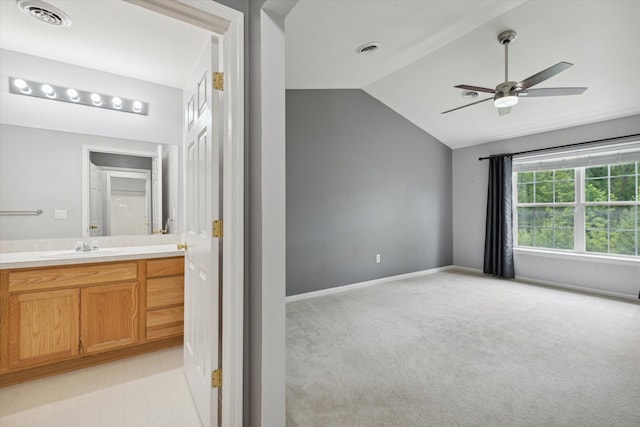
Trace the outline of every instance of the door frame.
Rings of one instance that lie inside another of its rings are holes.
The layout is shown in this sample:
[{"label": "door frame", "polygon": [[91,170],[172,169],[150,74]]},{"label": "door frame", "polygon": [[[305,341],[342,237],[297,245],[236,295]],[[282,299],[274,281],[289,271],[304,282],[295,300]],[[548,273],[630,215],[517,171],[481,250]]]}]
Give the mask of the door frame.
[{"label": "door frame", "polygon": [[133,156],[153,158],[159,153],[156,151],[151,151],[114,147],[82,144],[82,238],[87,239],[91,238],[89,229],[90,223],[90,175],[91,173],[89,164],[90,162],[90,153],[95,152]]},{"label": "door frame", "polygon": [[243,404],[243,382],[244,254],[244,13],[210,0],[174,0],[170,2],[159,0],[122,0],[205,29],[223,37],[222,70],[225,76],[223,99],[223,205],[222,216],[224,220],[222,292],[222,316],[221,353],[223,377],[223,385],[221,389],[222,426],[242,426]]}]

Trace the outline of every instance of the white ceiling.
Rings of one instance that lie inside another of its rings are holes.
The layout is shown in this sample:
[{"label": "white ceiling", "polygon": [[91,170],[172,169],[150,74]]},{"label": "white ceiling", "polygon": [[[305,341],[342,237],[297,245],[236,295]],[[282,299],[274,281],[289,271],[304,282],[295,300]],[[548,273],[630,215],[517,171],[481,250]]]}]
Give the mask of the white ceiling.
[{"label": "white ceiling", "polygon": [[[545,0],[476,1],[398,0],[391,1],[343,0],[300,0],[286,19],[286,44],[287,88],[361,88],[450,147],[456,148],[626,116],[640,113],[640,56],[637,52],[640,39],[640,0],[549,1]],[[497,34],[506,29],[514,29],[519,34],[509,49],[509,79],[519,81],[561,61],[572,62],[574,66],[535,87],[588,86],[588,91],[578,96],[521,99],[509,115],[499,117],[491,101],[443,115],[443,111],[472,102],[461,97],[462,91],[452,86],[462,84],[493,88],[504,80],[504,47],[497,42]],[[371,41],[381,42],[378,52],[366,55],[355,54],[356,47]]]},{"label": "white ceiling", "polygon": [[[286,19],[287,88],[361,88],[450,147],[455,148],[636,114],[640,114],[640,87],[636,84],[640,71],[640,57],[637,44],[640,40],[640,0],[589,0],[299,0]],[[74,22],[69,28],[57,28],[35,21],[18,10],[14,0],[0,0],[0,47],[182,89],[198,49],[208,35],[206,31],[122,1],[110,0],[48,0],[51,4],[66,12]],[[499,118],[491,101],[441,116],[443,111],[468,103],[453,86],[460,83],[494,88],[504,77],[504,49],[496,40],[497,33],[510,27],[519,33],[510,50],[510,80],[521,80],[560,61],[573,62],[574,66],[536,87],[589,86],[582,96],[522,99],[509,115]],[[356,55],[355,48],[370,41],[381,42],[381,48],[372,55]]]},{"label": "white ceiling", "polygon": [[0,0],[0,48],[24,53],[182,89],[201,48],[209,33],[202,29],[122,1],[108,0],[47,0],[46,2],[65,12],[73,20],[70,27],[55,27],[38,21],[26,15],[18,9],[14,0]]}]

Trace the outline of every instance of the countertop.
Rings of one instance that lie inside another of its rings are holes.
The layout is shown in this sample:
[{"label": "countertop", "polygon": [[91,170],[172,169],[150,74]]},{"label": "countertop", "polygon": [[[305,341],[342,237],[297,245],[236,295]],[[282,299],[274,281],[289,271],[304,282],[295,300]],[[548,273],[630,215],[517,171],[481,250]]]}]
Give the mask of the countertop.
[{"label": "countertop", "polygon": [[100,250],[88,252],[79,252],[70,257],[51,257],[52,254],[63,252],[64,251],[40,251],[5,253],[0,253],[0,269],[9,269],[35,267],[80,264],[115,261],[183,256],[185,252],[177,249],[175,244],[164,244],[162,245],[156,245],[110,248],[102,248],[106,252],[101,253]]}]

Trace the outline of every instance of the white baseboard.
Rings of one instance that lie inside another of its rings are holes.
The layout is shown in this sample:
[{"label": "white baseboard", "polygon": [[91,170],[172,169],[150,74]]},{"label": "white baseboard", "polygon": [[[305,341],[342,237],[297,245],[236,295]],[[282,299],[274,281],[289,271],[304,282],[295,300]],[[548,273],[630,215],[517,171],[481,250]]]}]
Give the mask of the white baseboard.
[{"label": "white baseboard", "polygon": [[[441,267],[404,274],[386,277],[363,282],[335,287],[286,297],[284,301],[289,302],[348,291],[354,289],[375,285],[392,281],[417,277],[436,273],[444,271],[455,270],[463,271],[483,275],[483,270],[476,268],[452,265]],[[542,280],[520,276],[516,276],[516,281],[526,284],[530,284],[563,289],[627,300],[638,301],[637,296],[633,295],[603,290],[557,282]]]},{"label": "white baseboard", "polygon": [[[523,283],[555,288],[559,288],[574,291],[591,294],[628,300],[639,301],[636,295],[622,293],[604,290],[552,281],[543,280],[516,275],[515,280]],[[484,274],[481,269],[451,265],[449,269],[465,271],[473,273]]]},{"label": "white baseboard", "polygon": [[354,289],[375,285],[392,281],[405,279],[427,275],[458,268],[454,266],[451,265],[447,266],[424,270],[398,275],[381,278],[363,282],[329,288],[295,295],[287,296],[285,299],[286,302],[291,302],[311,298],[348,291]]},{"label": "white baseboard", "polygon": [[620,299],[630,300],[638,302],[638,298],[634,295],[616,292],[598,289],[563,283],[543,280],[519,276],[516,276],[516,280],[527,284],[531,284],[549,287],[560,288],[583,293],[592,294]]}]

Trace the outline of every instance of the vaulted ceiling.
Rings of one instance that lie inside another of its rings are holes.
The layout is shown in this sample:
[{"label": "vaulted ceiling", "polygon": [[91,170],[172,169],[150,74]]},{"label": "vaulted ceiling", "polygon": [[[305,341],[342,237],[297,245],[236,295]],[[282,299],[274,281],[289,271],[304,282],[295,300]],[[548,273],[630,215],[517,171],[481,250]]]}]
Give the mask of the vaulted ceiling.
[{"label": "vaulted ceiling", "polygon": [[[640,2],[633,0],[571,1],[561,0],[466,1],[406,0],[382,1],[342,0],[300,0],[286,19],[286,43],[287,89],[361,88],[450,147],[456,148],[626,116],[640,113],[640,55],[636,54],[640,40]],[[445,114],[440,113],[493,95],[480,93],[476,99],[462,98],[463,91],[452,86],[462,84],[493,88],[504,80],[504,47],[497,41],[497,35],[505,29],[514,29],[518,35],[509,47],[509,80],[520,81],[561,61],[573,63],[567,70],[539,84],[537,88],[583,86],[590,88],[581,96],[521,98],[510,114],[500,117],[491,101]],[[379,42],[379,49],[373,53],[357,55],[356,48],[368,42]]]}]

